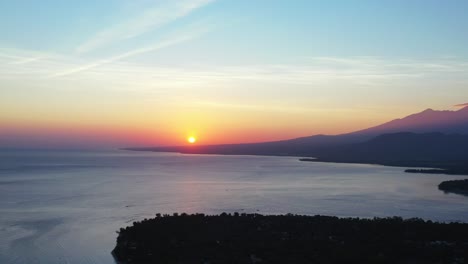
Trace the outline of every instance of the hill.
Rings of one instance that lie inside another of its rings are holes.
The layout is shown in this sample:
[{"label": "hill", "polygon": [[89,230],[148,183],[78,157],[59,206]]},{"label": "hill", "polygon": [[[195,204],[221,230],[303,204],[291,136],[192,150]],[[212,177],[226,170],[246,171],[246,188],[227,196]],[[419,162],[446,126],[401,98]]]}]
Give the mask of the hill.
[{"label": "hill", "polygon": [[[322,150],[318,155],[316,159],[302,159],[308,161],[344,162],[347,163],[365,163],[387,165],[392,166],[443,168],[446,171],[439,171],[433,170],[428,172],[442,172],[452,174],[468,174],[468,135],[464,135],[456,134],[448,135],[440,133],[427,133],[421,134],[405,132],[400,133],[386,134],[378,136],[366,142],[353,144],[343,145]],[[419,171],[409,170],[408,172],[427,172],[424,170]]]},{"label": "hill", "polygon": [[[422,112],[405,117],[401,119],[396,119],[381,125],[350,133],[338,135],[319,135],[279,141],[255,143],[238,144],[206,145],[136,148],[127,148],[130,150],[134,150],[164,152],[174,152],[200,154],[257,155],[309,156],[312,157],[322,156],[336,147],[361,143],[371,140],[376,137],[377,142],[373,141],[367,144],[377,144],[384,139],[377,137],[383,134],[401,132],[426,133],[430,132],[468,134],[468,106],[457,111],[436,111],[429,109]],[[400,140],[409,140],[416,139],[416,137],[406,139],[402,138]]]},{"label": "hill", "polygon": [[427,109],[419,113],[413,114],[400,119],[396,119],[386,123],[373,127],[351,133],[351,134],[370,135],[377,135],[386,133],[407,132],[420,133],[437,132],[449,134],[457,133],[458,134],[468,134],[468,107],[465,107],[457,111],[436,111],[431,109]]}]

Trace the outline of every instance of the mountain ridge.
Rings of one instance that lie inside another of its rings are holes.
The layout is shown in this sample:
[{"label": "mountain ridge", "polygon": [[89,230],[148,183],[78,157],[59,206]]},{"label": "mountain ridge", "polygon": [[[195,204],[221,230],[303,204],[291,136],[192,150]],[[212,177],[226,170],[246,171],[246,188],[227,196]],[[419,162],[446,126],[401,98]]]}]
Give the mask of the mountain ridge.
[{"label": "mountain ridge", "polygon": [[[456,111],[440,111],[429,109],[399,119],[395,119],[377,126],[341,135],[318,135],[279,141],[238,144],[179,146],[171,147],[128,148],[130,150],[165,152],[175,152],[191,154],[255,155],[280,156],[314,157],[314,159],[307,158],[302,161],[377,164],[391,166],[407,167],[438,168],[442,170],[431,170],[431,173],[468,174],[468,106]],[[411,170],[407,172],[424,172],[428,170]]]},{"label": "mountain ridge", "polygon": [[348,133],[337,135],[316,135],[276,141],[236,144],[200,145],[138,148],[126,148],[129,150],[138,150],[164,152],[173,152],[207,154],[227,154],[250,155],[277,155],[300,156],[312,156],[322,153],[325,148],[335,147],[341,145],[361,143],[383,134],[403,132],[423,133],[438,132],[448,134],[468,134],[468,106],[456,111],[445,110],[441,111],[435,110],[429,108],[421,112],[397,119],[372,127]]},{"label": "mountain ridge", "polygon": [[398,118],[376,126],[350,133],[352,134],[379,134],[397,132],[408,132],[423,133],[432,132],[453,133],[468,134],[468,106],[455,111],[445,110],[434,110],[429,108],[421,112],[409,115],[403,118]]}]

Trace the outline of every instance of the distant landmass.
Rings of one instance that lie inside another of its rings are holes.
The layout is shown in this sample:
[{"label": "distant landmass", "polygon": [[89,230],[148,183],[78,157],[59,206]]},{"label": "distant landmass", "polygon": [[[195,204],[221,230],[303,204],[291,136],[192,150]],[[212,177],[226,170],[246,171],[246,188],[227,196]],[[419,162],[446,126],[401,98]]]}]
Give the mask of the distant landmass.
[{"label": "distant landmass", "polygon": [[428,170],[408,170],[406,172],[460,174],[468,174],[468,135],[454,134],[450,135],[439,133],[427,133],[421,134],[405,132],[386,134],[378,136],[366,142],[332,147],[322,151],[316,159],[301,159],[304,161],[327,162],[359,163],[378,164],[390,166],[435,168]]},{"label": "distant landmass", "polygon": [[[394,120],[377,126],[341,135],[318,135],[287,140],[257,143],[189,146],[159,147],[137,148],[128,148],[128,150],[189,153],[196,154],[254,155],[296,156],[303,157],[314,157],[314,159],[301,159],[305,161],[339,162],[356,163],[368,163],[394,166],[436,168],[445,173],[452,174],[468,174],[468,106],[456,111],[437,111],[430,109],[399,119]],[[407,172],[425,172],[412,170]],[[428,173],[436,173],[435,169]]]},{"label": "distant landmass", "polygon": [[448,134],[468,134],[468,107],[465,107],[457,111],[438,111],[430,109],[427,109],[419,113],[410,115],[401,119],[396,119],[386,123],[373,127],[351,133],[352,134],[366,134],[374,136],[389,133],[404,132],[423,133],[438,132]]}]

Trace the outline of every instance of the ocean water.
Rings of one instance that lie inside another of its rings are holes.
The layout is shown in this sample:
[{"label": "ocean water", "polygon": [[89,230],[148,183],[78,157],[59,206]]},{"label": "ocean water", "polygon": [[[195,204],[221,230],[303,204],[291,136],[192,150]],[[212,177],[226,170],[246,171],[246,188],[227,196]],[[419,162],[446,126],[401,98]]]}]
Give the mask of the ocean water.
[{"label": "ocean water", "polygon": [[158,213],[185,212],[189,213],[254,212],[265,214],[279,214],[290,213],[314,215],[318,214],[348,217],[383,217],[388,216],[417,217],[440,221],[455,221],[468,222],[468,197],[454,194],[445,194],[436,188],[442,180],[465,178],[461,176],[419,174],[405,174],[401,168],[370,165],[300,162],[298,158],[288,157],[193,155],[122,151],[1,151],[0,156],[0,263],[114,263],[111,253],[117,236],[116,230],[138,220],[151,217]]}]

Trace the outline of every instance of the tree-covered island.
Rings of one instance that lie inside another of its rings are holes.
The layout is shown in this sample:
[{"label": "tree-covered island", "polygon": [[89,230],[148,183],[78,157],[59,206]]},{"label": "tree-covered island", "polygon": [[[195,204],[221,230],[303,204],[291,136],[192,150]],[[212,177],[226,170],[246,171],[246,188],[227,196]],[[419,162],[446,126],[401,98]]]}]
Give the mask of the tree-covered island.
[{"label": "tree-covered island", "polygon": [[224,213],[220,215],[188,214],[160,215],[153,219],[146,219],[140,222],[134,222],[132,227],[121,228],[118,232],[117,244],[113,252],[115,259],[120,263],[260,263],[432,263],[466,263],[468,259],[468,224],[460,223],[440,223],[415,219],[403,219],[399,217],[366,219],[321,216],[238,214],[228,214]]}]

